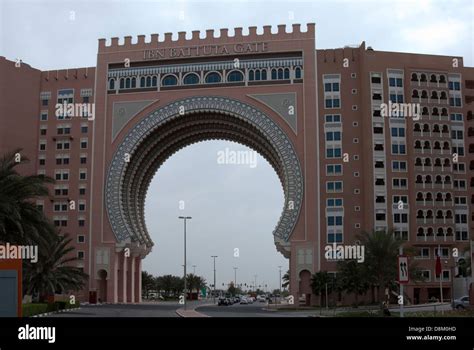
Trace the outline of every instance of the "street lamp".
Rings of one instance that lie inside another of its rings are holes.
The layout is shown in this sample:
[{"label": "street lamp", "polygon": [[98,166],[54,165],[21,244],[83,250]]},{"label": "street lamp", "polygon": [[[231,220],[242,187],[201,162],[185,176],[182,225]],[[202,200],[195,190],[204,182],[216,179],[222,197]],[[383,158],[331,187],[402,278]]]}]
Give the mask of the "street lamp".
[{"label": "street lamp", "polygon": [[188,216],[180,216],[177,218],[185,220],[184,221],[184,308],[186,311],[186,301],[187,293],[186,268],[186,222],[188,219],[192,219],[192,217]]},{"label": "street lamp", "polygon": [[219,256],[211,256],[212,259],[213,257],[214,263],[214,271],[213,269],[214,275],[214,282],[213,286],[214,290],[213,295],[213,303],[215,304],[216,285],[216,266],[215,259]]},{"label": "street lamp", "polygon": [[236,275],[238,267],[233,267],[234,271],[234,286],[238,287],[237,286],[236,279]]}]

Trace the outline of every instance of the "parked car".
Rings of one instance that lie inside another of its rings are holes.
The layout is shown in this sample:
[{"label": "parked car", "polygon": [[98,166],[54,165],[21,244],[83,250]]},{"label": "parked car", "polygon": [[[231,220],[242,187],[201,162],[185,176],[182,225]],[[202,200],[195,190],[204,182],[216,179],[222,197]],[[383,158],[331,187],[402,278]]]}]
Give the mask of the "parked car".
[{"label": "parked car", "polygon": [[465,309],[469,307],[469,296],[464,296],[462,297],[454,300],[453,304],[453,308],[456,309],[460,310],[461,309]]},{"label": "parked car", "polygon": [[220,297],[218,300],[218,306],[226,306],[230,305],[230,300],[228,298]]},{"label": "parked car", "polygon": [[241,298],[240,303],[241,304],[245,304],[245,305],[249,304],[248,300],[246,299],[248,298]]}]

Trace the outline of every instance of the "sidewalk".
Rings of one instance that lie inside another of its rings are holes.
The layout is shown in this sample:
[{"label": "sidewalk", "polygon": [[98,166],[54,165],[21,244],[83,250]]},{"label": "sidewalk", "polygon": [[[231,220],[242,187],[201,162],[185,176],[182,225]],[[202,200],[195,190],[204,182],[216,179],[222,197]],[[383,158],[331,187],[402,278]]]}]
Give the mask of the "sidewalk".
[{"label": "sidewalk", "polygon": [[187,310],[184,310],[184,308],[177,309],[176,312],[180,317],[194,317],[198,318],[205,317],[211,317],[195,310],[195,308],[199,307],[215,305],[213,304],[201,304],[190,308],[188,306]]}]

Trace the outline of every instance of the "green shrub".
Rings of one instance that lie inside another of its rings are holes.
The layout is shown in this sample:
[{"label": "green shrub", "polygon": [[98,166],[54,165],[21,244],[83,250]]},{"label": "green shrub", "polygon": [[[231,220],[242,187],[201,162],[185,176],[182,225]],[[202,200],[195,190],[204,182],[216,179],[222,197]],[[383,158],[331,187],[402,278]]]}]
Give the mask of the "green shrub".
[{"label": "green shrub", "polygon": [[23,304],[22,307],[22,313],[23,317],[29,317],[47,312],[48,304],[44,303],[29,303],[27,304]]}]

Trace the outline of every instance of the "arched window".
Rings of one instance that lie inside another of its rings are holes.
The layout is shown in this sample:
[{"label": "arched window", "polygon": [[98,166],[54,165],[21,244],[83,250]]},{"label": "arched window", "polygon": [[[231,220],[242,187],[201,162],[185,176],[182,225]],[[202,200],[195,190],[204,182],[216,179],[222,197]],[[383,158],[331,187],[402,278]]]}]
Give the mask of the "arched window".
[{"label": "arched window", "polygon": [[427,175],[425,178],[425,182],[426,184],[430,184],[432,183],[432,179],[430,175]]},{"label": "arched window", "polygon": [[441,116],[442,115],[443,116],[447,116],[448,114],[447,109],[446,108],[442,108]]},{"label": "arched window", "polygon": [[125,88],[129,89],[131,84],[130,78],[126,78],[125,83]]},{"label": "arched window", "polygon": [[440,142],[436,141],[435,140],[434,146],[433,148],[437,150],[440,150],[441,149],[441,145]]},{"label": "arched window", "polygon": [[262,69],[261,74],[261,80],[267,80],[267,71],[266,69]]},{"label": "arched window", "polygon": [[428,124],[424,124],[423,127],[423,132],[429,132],[429,125]]},{"label": "arched window", "polygon": [[235,70],[228,73],[227,77],[227,81],[230,82],[239,82],[244,80],[244,77],[241,71]]},{"label": "arched window", "polygon": [[165,86],[173,86],[177,85],[178,81],[176,76],[172,75],[166,75],[162,80],[162,85]]},{"label": "arched window", "polygon": [[256,70],[255,73],[255,80],[259,80],[257,81],[261,80],[261,74],[260,70]]},{"label": "arched window", "polygon": [[296,67],[295,72],[295,79],[301,79],[302,75],[302,71],[300,67]]},{"label": "arched window", "polygon": [[284,79],[288,79],[286,80],[290,79],[290,72],[288,68],[285,68],[284,71]]},{"label": "arched window", "polygon": [[440,99],[445,100],[447,99],[447,95],[446,92],[442,91],[440,94]]},{"label": "arched window", "polygon": [[249,81],[251,81],[255,80],[255,74],[253,70],[250,70],[249,73]]},{"label": "arched window", "polygon": [[430,82],[432,83],[436,83],[437,81],[436,75],[432,74],[430,78]]},{"label": "arched window", "polygon": [[426,218],[430,219],[433,218],[433,212],[432,210],[428,210],[427,213]]},{"label": "arched window", "polygon": [[183,82],[184,85],[192,85],[199,84],[199,81],[200,79],[198,75],[194,73],[190,73],[186,75],[185,76]]},{"label": "arched window", "polygon": [[115,88],[115,79],[110,79],[109,82],[109,90],[114,90]]},{"label": "arched window", "polygon": [[149,75],[146,79],[146,85],[147,87],[151,87],[151,81],[152,83],[151,78]]},{"label": "arched window", "polygon": [[439,83],[445,83],[446,81],[446,77],[444,75],[440,75],[439,79]]},{"label": "arched window", "polygon": [[152,79],[152,86],[155,87],[157,86],[157,76],[153,76]]},{"label": "arched window", "polygon": [[412,73],[411,77],[411,81],[416,82],[418,81],[418,75],[416,73]]},{"label": "arched window", "polygon": [[124,89],[125,87],[125,80],[126,79],[122,78],[120,80],[120,89]]},{"label": "arched window", "polygon": [[284,73],[282,68],[279,68],[278,71],[278,79],[281,80],[284,78]]},{"label": "arched window", "polygon": [[209,84],[216,83],[220,83],[221,81],[221,76],[219,73],[215,72],[209,72],[205,77],[205,83]]},{"label": "arched window", "polygon": [[432,99],[438,99],[438,95],[437,91],[432,91],[431,98]]},{"label": "arched window", "polygon": [[424,229],[421,227],[419,227],[417,231],[417,235],[419,236],[423,236],[424,234]]},{"label": "arched window", "polygon": [[423,107],[422,114],[423,115],[428,115],[428,108],[427,107]]},{"label": "arched window", "polygon": [[136,88],[136,79],[134,76],[131,80],[131,88]]},{"label": "arched window", "polygon": [[416,89],[412,91],[412,98],[418,98],[419,96],[418,89],[417,91]]},{"label": "arched window", "polygon": [[422,176],[421,175],[417,175],[416,178],[416,183],[422,183]]},{"label": "arched window", "polygon": [[415,143],[414,148],[417,149],[421,149],[421,142],[418,140],[416,140]]},{"label": "arched window", "polygon": [[422,210],[418,210],[417,213],[417,217],[415,218],[419,219],[423,219],[424,217],[424,215]]},{"label": "arched window", "polygon": [[416,123],[414,125],[414,131],[416,132],[420,132],[421,130],[420,124]]},{"label": "arched window", "polygon": [[426,199],[425,197],[426,201],[432,201],[432,196],[431,192],[427,192],[429,193],[426,193]]},{"label": "arched window", "polygon": [[439,116],[439,113],[438,108],[434,107],[432,111],[432,115],[437,116]]},{"label": "arched window", "polygon": [[426,90],[422,90],[421,98],[428,98],[428,94]]},{"label": "arched window", "polygon": [[421,74],[420,81],[421,82],[426,82],[427,80],[426,75],[425,74]]},{"label": "arched window", "polygon": [[272,80],[276,80],[277,78],[277,71],[276,69],[272,69],[271,74],[271,78]]},{"label": "arched window", "polygon": [[145,77],[141,77],[140,80],[140,87],[145,87],[146,85],[146,79]]}]

